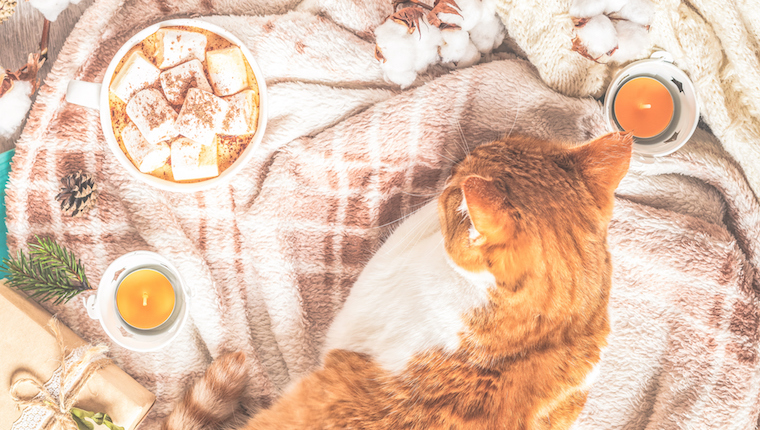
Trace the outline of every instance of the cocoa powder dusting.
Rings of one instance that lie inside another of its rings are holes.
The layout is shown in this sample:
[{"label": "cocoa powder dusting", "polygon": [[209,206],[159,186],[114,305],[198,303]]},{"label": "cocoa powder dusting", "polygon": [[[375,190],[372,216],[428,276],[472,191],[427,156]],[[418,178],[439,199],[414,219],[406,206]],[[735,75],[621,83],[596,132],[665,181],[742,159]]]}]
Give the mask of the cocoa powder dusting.
[{"label": "cocoa powder dusting", "polygon": [[[253,134],[238,136],[220,136],[218,150],[218,164],[220,174],[233,164],[251,141]],[[126,127],[129,121],[126,111],[126,104],[113,94],[109,93],[109,100],[112,125],[116,139],[121,149],[130,160],[134,163],[126,150],[121,135],[122,130]],[[127,59],[133,52],[140,50],[153,64],[157,66],[158,37],[154,33],[130,49],[120,61],[115,70],[113,76],[117,76]],[[187,26],[164,27],[170,29],[189,31],[204,34],[207,38],[206,51],[228,48],[235,45],[226,39],[212,32],[199,28]],[[204,124],[211,125],[213,121],[213,113],[221,112],[221,105],[209,97],[210,101],[215,102],[208,111],[200,107],[194,107],[194,112]],[[188,79],[187,85],[182,88],[181,98],[185,97],[190,87],[197,86],[197,76],[189,77],[181,76],[172,76],[172,85],[182,84],[178,81]],[[153,176],[166,180],[174,181],[169,163],[149,173]],[[248,73],[250,87],[255,90],[258,88],[250,66],[245,59],[246,69]],[[152,127],[160,122],[159,115],[148,115]],[[152,87],[164,93],[159,81]],[[205,62],[203,60],[203,74],[208,78]],[[199,179],[185,182],[199,182],[205,179]],[[229,117],[225,117],[225,121],[229,121]],[[176,111],[179,106],[174,105]],[[270,31],[275,27],[272,24]],[[173,45],[170,49],[174,49]]]},{"label": "cocoa powder dusting", "polygon": [[228,112],[223,121],[223,127],[222,125],[223,130],[227,130],[230,128],[232,119],[239,116],[243,113],[243,109],[236,105],[230,104]]},{"label": "cocoa powder dusting", "polygon": [[199,94],[192,100],[187,102],[191,114],[200,121],[200,124],[208,128],[213,128],[215,115],[221,112],[221,108],[220,104],[217,100],[213,99],[211,94],[200,91],[194,94]]}]

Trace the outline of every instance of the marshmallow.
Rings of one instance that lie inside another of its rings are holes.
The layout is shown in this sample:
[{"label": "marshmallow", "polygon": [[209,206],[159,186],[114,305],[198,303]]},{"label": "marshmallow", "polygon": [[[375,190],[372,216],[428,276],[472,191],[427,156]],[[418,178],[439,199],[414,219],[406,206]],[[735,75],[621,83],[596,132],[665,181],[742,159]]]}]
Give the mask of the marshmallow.
[{"label": "marshmallow", "polygon": [[206,78],[201,61],[194,59],[165,71],[160,74],[160,78],[161,84],[164,94],[169,102],[174,105],[181,105],[189,88],[198,88],[209,92],[213,92]]},{"label": "marshmallow", "polygon": [[178,135],[174,125],[177,118],[177,114],[160,91],[156,89],[150,88],[136,93],[130,100],[126,108],[127,115],[132,120],[148,142],[152,144],[156,144],[161,141],[172,138]]},{"label": "marshmallow", "polygon": [[140,50],[132,53],[111,83],[110,90],[120,99],[127,104],[132,96],[136,93],[155,84],[159,77],[160,70],[150,62]]},{"label": "marshmallow", "polygon": [[196,59],[203,62],[207,40],[206,36],[200,33],[179,30],[167,29],[160,29],[156,32],[158,39],[158,44],[156,53],[157,63],[161,69],[172,67],[189,60]]},{"label": "marshmallow", "polygon": [[255,132],[258,118],[258,92],[251,90],[244,90],[239,93],[231,96],[223,98],[229,103],[229,108],[222,124],[220,133],[228,135],[238,135],[249,134]]},{"label": "marshmallow", "polygon": [[206,91],[196,88],[190,88],[188,92],[175,124],[177,131],[184,136],[206,145],[212,144],[216,133],[221,131],[221,127],[228,110],[228,103],[224,100]]},{"label": "marshmallow", "polygon": [[209,78],[214,89],[215,94],[219,96],[225,96],[234,94],[248,87],[247,69],[242,51],[237,47],[228,48],[206,52],[206,61]]},{"label": "marshmallow", "polygon": [[130,122],[121,132],[121,137],[127,152],[139,170],[144,173],[148,173],[153,171],[165,164],[170,154],[170,147],[164,142],[159,142],[156,144],[152,144],[147,141],[134,123]]},{"label": "marshmallow", "polygon": [[173,177],[176,181],[197,179],[214,177],[219,175],[217,160],[217,146],[215,141],[210,145],[205,145],[187,138],[181,137],[171,143],[171,164]]}]

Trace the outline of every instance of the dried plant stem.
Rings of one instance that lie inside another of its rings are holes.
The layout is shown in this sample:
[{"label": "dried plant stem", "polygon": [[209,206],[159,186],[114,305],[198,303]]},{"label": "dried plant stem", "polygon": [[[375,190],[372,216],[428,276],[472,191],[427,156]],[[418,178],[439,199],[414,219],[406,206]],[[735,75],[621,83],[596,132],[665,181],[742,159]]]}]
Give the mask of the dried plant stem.
[{"label": "dried plant stem", "polygon": [[42,35],[40,43],[40,60],[43,61],[47,59],[49,38],[50,22],[49,20],[45,19],[43,25]]}]

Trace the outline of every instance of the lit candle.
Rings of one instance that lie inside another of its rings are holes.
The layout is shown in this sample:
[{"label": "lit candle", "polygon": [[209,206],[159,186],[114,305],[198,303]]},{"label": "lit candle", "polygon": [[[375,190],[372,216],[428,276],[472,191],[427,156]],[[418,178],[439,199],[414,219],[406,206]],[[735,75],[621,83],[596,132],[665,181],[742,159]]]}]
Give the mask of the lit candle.
[{"label": "lit candle", "polygon": [[157,271],[149,269],[141,269],[127,275],[119,285],[116,294],[116,302],[118,311],[126,323],[138,329],[151,329],[157,327],[166,321],[173,311],[175,303],[175,292],[170,282],[164,275]]},{"label": "lit candle", "polygon": [[644,138],[653,137],[663,132],[671,122],[674,112],[674,104],[672,96],[664,84],[656,79],[648,77],[639,77],[626,82],[619,90],[615,96],[613,109],[615,118],[624,131],[632,131],[635,137]]}]

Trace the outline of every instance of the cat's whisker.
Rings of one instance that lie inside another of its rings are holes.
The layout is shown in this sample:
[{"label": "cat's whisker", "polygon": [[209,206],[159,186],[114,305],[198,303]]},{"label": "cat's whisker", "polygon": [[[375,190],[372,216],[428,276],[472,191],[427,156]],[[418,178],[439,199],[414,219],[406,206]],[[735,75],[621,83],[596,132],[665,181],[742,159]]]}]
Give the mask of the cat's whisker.
[{"label": "cat's whisker", "polygon": [[404,221],[413,214],[411,214],[410,212],[410,214],[404,215],[397,219],[377,226],[371,227],[368,228],[370,229],[381,229],[389,226],[399,222]]},{"label": "cat's whisker", "polygon": [[[405,252],[413,248],[417,244],[424,234],[424,232],[422,231],[417,231],[412,240],[406,241],[402,252]],[[420,230],[422,229],[418,229],[416,230]]]},{"label": "cat's whisker", "polygon": [[[395,253],[400,252],[405,252],[411,248],[409,247],[414,246],[416,241],[419,237],[419,232],[411,231],[404,236],[400,241],[398,241],[392,246],[387,251]],[[419,222],[415,227],[419,226],[423,222]],[[413,233],[416,236],[411,237]]]},{"label": "cat's whisker", "polygon": [[414,209],[412,211],[404,215],[397,219],[378,226],[370,227],[368,229],[378,229],[383,228],[398,222],[405,220],[417,212],[417,208],[421,207],[429,203],[435,199],[440,193],[438,193],[427,195],[418,195],[407,193],[403,191],[401,192],[412,196],[427,197],[434,197],[428,200],[412,205],[410,205],[410,209]]},{"label": "cat's whisker", "polygon": [[437,155],[440,157],[445,159],[449,161],[453,164],[456,164],[457,162],[457,161],[438,152]]},{"label": "cat's whisker", "polygon": [[469,153],[469,148],[461,128],[459,121],[456,119],[452,119],[453,123],[461,138],[462,142],[454,138],[454,143],[459,151],[466,157]]},{"label": "cat's whisker", "polygon": [[506,137],[509,138],[516,124],[517,119],[521,108],[522,106],[522,97],[520,97],[520,93],[518,93],[518,101],[513,122],[509,131]]},{"label": "cat's whisker", "polygon": [[[391,251],[398,251],[399,244],[404,245],[403,250],[404,252],[412,246],[414,246],[419,239],[424,233],[421,229],[418,228],[426,222],[428,221],[423,218],[416,222],[414,226],[401,240],[396,242],[397,243],[388,250]],[[408,217],[416,213],[418,211],[414,211],[405,217]],[[412,238],[412,234],[414,234],[414,238]]]},{"label": "cat's whisker", "polygon": [[456,124],[457,124],[457,128],[461,137],[462,141],[464,145],[464,150],[465,156],[468,156],[471,152],[471,150],[467,141],[464,134],[463,130],[459,121],[457,119]]},{"label": "cat's whisker", "polygon": [[436,244],[434,247],[430,248],[428,252],[426,253],[425,258],[430,257],[433,253],[434,251],[438,249],[438,248],[444,241],[445,240],[443,236],[441,235],[440,239]]},{"label": "cat's whisker", "polygon": [[[440,192],[438,192],[427,194],[422,194],[410,193],[402,190],[401,192],[406,195],[417,197],[431,197],[440,195]],[[428,200],[425,204],[427,203],[433,200]],[[419,205],[414,205],[417,206]]]},{"label": "cat's whisker", "polygon": [[445,149],[447,154],[452,158],[459,158],[455,156],[457,155],[452,154],[447,145],[443,147]]}]

